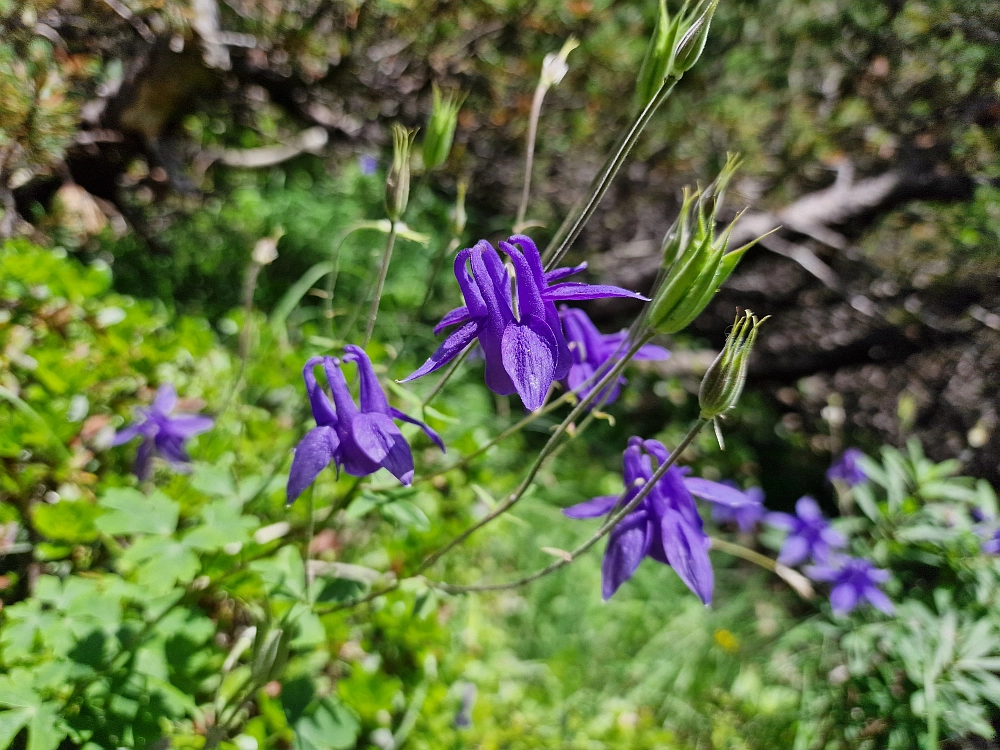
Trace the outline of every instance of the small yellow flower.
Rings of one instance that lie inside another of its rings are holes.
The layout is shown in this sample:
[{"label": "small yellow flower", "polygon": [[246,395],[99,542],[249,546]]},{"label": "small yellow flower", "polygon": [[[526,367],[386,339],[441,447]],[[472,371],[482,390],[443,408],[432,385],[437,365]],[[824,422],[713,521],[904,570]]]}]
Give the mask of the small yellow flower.
[{"label": "small yellow flower", "polygon": [[716,644],[721,648],[728,653],[735,653],[739,650],[740,644],[738,639],[732,632],[727,629],[717,629],[714,633],[714,639]]}]

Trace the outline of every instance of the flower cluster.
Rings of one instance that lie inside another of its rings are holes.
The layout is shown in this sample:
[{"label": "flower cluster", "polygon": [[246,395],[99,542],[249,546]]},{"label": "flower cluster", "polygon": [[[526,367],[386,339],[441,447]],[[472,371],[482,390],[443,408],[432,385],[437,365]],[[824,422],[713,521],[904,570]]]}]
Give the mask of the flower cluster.
[{"label": "flower cluster", "polygon": [[573,360],[555,304],[559,301],[576,301],[615,297],[645,299],[642,295],[614,286],[561,281],[585,269],[585,265],[544,272],[537,246],[526,235],[513,235],[508,242],[499,242],[500,249],[506,254],[514,268],[513,293],[511,277],[497,251],[485,240],[459,252],[453,267],[466,304],[447,313],[435,328],[435,334],[453,325],[459,326],[424,364],[401,382],[411,381],[443,367],[477,338],[482,349],[486,368],[485,381],[490,390],[503,396],[517,393],[530,411],[541,407],[553,383],[568,376]]},{"label": "flower cluster", "polygon": [[[602,565],[602,595],[606,601],[633,575],[644,557],[672,566],[685,584],[706,604],[711,603],[715,577],[707,554],[710,544],[694,500],[695,496],[719,506],[735,509],[754,503],[746,494],[730,486],[704,479],[685,477],[686,470],[670,466],[637,506],[622,519],[610,533]],[[601,496],[562,510],[567,517],[579,519],[600,517],[628,505],[653,478],[653,458],[660,466],[669,460],[669,452],[660,441],[632,437],[623,455],[623,471],[626,491],[623,496]]]},{"label": "flower cluster", "polygon": [[848,448],[841,456],[828,470],[826,474],[827,478],[830,482],[843,482],[849,487],[853,487],[866,481],[867,477],[860,465],[860,460],[864,457],[864,453],[856,448]]}]

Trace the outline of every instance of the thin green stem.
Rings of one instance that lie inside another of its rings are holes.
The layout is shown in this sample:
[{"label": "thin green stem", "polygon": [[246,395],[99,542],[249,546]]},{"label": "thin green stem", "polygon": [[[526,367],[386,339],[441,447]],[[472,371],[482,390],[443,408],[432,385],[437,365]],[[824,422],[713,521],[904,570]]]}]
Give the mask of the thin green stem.
[{"label": "thin green stem", "polygon": [[519,205],[513,229],[514,233],[522,232],[529,198],[538,120],[539,120],[542,103],[548,88],[540,79],[534,94],[529,119],[523,187]]},{"label": "thin green stem", "polygon": [[371,338],[378,313],[385,282],[396,238],[396,222],[392,222],[381,264],[378,279],[367,322],[362,348],[367,346]]},{"label": "thin green stem", "polygon": [[574,207],[563,222],[550,242],[543,256],[546,270],[550,269],[562,258],[579,235],[584,226],[591,217],[646,126],[660,105],[669,97],[677,83],[677,78],[664,80],[657,92],[616,144],[610,155],[591,183],[586,194]]},{"label": "thin green stem", "polygon": [[433,262],[432,267],[427,280],[425,293],[420,305],[413,319],[419,322],[433,294],[434,289],[434,285],[439,274],[445,258],[457,249],[461,239],[453,236],[447,244],[442,245]]},{"label": "thin green stem", "polygon": [[601,539],[612,531],[617,524],[637,507],[652,490],[655,485],[676,462],[687,447],[695,438],[707,422],[699,419],[692,427],[682,441],[672,452],[667,461],[660,465],[631,501],[626,502],[629,494],[634,488],[626,488],[615,505],[624,503],[624,507],[607,519],[592,536],[564,557],[557,559],[542,569],[508,582],[488,584],[457,585],[435,582],[428,583],[449,593],[462,593],[503,590],[515,588],[528,584],[572,563],[575,559],[589,550]]}]

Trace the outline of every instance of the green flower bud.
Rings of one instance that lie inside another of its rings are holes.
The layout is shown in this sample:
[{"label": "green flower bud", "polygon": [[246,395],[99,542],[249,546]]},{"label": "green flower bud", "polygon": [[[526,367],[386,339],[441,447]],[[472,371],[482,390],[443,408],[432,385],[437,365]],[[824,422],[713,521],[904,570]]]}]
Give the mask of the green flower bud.
[{"label": "green flower bud", "polygon": [[392,129],[393,139],[393,163],[388,174],[386,184],[386,210],[391,221],[398,221],[404,213],[408,202],[410,182],[410,154],[416,131],[411,131],[398,124],[394,124]]},{"label": "green flower bud", "polygon": [[692,192],[686,190],[679,216],[665,236],[662,247],[663,265],[647,315],[647,324],[657,332],[670,334],[682,330],[698,316],[732,272],[743,254],[759,240],[753,241],[733,251],[729,250],[729,238],[738,215],[721,235],[716,235],[717,212],[721,205],[724,192],[738,165],[738,158],[731,156],[716,180],[705,189]]},{"label": "green flower bud", "polygon": [[443,95],[435,82],[433,86],[433,104],[422,148],[422,153],[425,170],[431,170],[437,168],[446,161],[451,149],[456,128],[458,113],[464,98],[454,92]]},{"label": "green flower bud", "polygon": [[711,22],[718,5],[719,0],[702,0],[689,18],[694,18],[686,26],[686,30],[677,43],[672,66],[671,74],[678,78],[695,64],[703,52],[707,39]]},{"label": "green flower bud", "polygon": [[735,406],[744,388],[749,358],[760,325],[769,318],[758,319],[751,311],[747,310],[742,318],[737,316],[734,326],[723,349],[704,375],[699,392],[699,402],[702,419],[714,419]]},{"label": "green flower bud", "polygon": [[672,57],[681,19],[680,14],[672,19],[667,10],[665,0],[660,0],[659,12],[653,34],[649,42],[638,76],[635,95],[637,107],[640,110],[646,107],[656,94],[667,77],[670,73]]}]

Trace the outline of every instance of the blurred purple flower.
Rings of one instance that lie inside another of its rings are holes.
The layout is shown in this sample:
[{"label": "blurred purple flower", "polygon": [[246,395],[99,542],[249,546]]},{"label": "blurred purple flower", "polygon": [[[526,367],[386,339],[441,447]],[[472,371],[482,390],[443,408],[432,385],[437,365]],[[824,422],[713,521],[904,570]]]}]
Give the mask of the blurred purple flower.
[{"label": "blurred purple flower", "polygon": [[[304,437],[296,448],[286,490],[287,503],[291,504],[331,461],[351,476],[366,476],[384,467],[406,486],[412,481],[414,466],[410,447],[392,420],[396,419],[419,426],[441,450],[446,450],[438,434],[425,424],[390,406],[380,385],[369,358],[359,346],[346,345],[343,360],[357,364],[360,381],[360,411],[354,403],[338,359],[331,357],[314,357],[308,360],[302,370],[316,426]],[[322,364],[333,396],[333,404],[317,382],[313,370],[317,364]]]},{"label": "blurred purple flower", "polygon": [[150,408],[136,408],[140,420],[116,433],[112,446],[122,445],[140,435],[143,439],[137,451],[133,471],[140,480],[148,478],[151,459],[155,452],[175,466],[188,463],[190,459],[183,445],[190,438],[211,428],[215,422],[211,417],[200,415],[186,415],[170,416],[177,404],[177,395],[173,384],[165,383],[160,386]]},{"label": "blurred purple flower", "polygon": [[763,504],[764,496],[763,490],[758,487],[752,487],[744,492],[749,502],[745,505],[737,507],[731,507],[717,504],[712,506],[712,519],[717,523],[735,523],[743,534],[751,533],[767,512]]},{"label": "blurred purple flower", "polygon": [[[406,382],[433,372],[448,363],[477,337],[482,348],[486,364],[485,381],[490,390],[500,395],[519,394],[526,408],[533,411],[542,405],[552,383],[567,376],[573,360],[554,303],[560,300],[584,300],[611,297],[646,298],[618,287],[575,282],[553,283],[584,269],[585,265],[544,272],[537,247],[526,235],[513,235],[508,242],[499,242],[500,247],[513,263],[517,295],[516,315],[509,274],[496,250],[484,240],[458,253],[453,268],[467,305],[448,312],[435,328],[435,334],[452,325],[460,325],[421,367],[402,381]],[[465,265],[471,261],[471,274]]]},{"label": "blurred purple flower", "polygon": [[981,549],[984,554],[996,555],[1000,555],[1000,527],[990,532],[986,532],[986,537],[981,545]]},{"label": "blurred purple flower", "polygon": [[[576,391],[580,399],[589,395],[599,378],[593,377],[599,372],[602,377],[608,370],[602,368],[608,360],[617,359],[627,351],[627,331],[602,335],[584,311],[563,305],[560,309],[560,316],[572,358],[572,362],[566,377],[562,379],[563,386],[568,390]],[[671,354],[662,347],[648,344],[640,348],[633,359],[638,360],[665,360]],[[618,378],[618,382],[606,388],[601,399],[606,404],[613,403],[619,395],[620,387],[627,382],[623,376]]]},{"label": "blurred purple flower", "polygon": [[805,570],[808,576],[814,580],[834,584],[829,598],[835,615],[842,616],[850,612],[857,606],[866,601],[888,616],[895,612],[892,602],[877,586],[886,582],[890,576],[888,571],[874,567],[872,563],[865,559],[842,556],[825,565],[809,566]]},{"label": "blurred purple flower", "polygon": [[[744,493],[732,487],[704,479],[684,477],[686,470],[671,466],[639,505],[611,531],[602,564],[602,597],[607,600],[632,576],[645,556],[672,567],[685,584],[706,604],[711,603],[714,578],[708,555],[709,542],[693,496],[729,507],[740,507],[750,502]],[[654,471],[651,456],[660,464],[669,460],[669,453],[660,441],[632,437],[623,455],[623,472],[627,493],[622,506],[630,502],[649,481]],[[618,495],[598,497],[564,509],[563,513],[569,518],[584,519],[605,515],[617,508]]]},{"label": "blurred purple flower", "polygon": [[358,165],[361,173],[365,176],[371,176],[376,173],[378,165],[378,161],[373,155],[367,154],[363,154],[358,157]]},{"label": "blurred purple flower", "polygon": [[796,502],[796,515],[777,512],[767,513],[764,519],[766,523],[772,526],[790,531],[782,547],[777,561],[787,566],[797,565],[810,558],[817,563],[823,564],[828,561],[831,548],[843,548],[847,542],[842,535],[830,527],[815,500],[805,495]]},{"label": "blurred purple flower", "polygon": [[838,461],[831,465],[826,474],[827,479],[831,482],[838,480],[845,482],[848,486],[852,487],[869,479],[859,465],[859,459],[863,458],[865,454],[857,448],[848,448],[843,453]]}]

